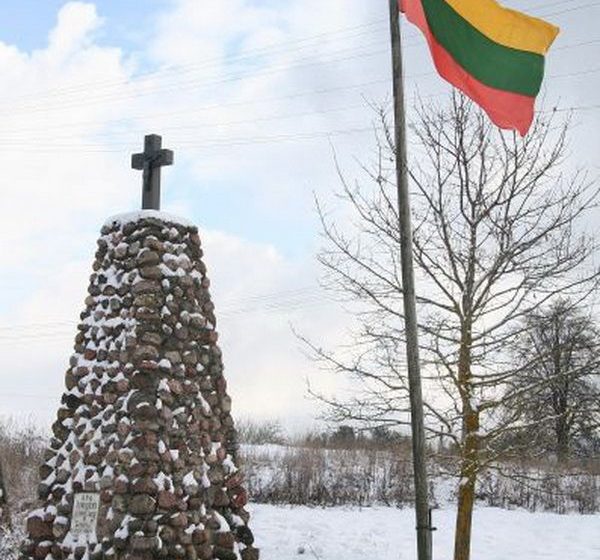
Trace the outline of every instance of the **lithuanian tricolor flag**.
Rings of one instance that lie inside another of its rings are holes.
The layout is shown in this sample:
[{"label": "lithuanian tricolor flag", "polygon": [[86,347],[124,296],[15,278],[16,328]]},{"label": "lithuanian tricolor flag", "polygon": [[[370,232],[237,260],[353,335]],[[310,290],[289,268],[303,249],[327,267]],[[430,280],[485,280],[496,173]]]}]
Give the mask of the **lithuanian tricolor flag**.
[{"label": "lithuanian tricolor flag", "polygon": [[427,40],[436,67],[441,76],[472,99],[484,109],[495,124],[501,128],[518,130],[524,136],[529,129],[533,120],[535,99],[540,90],[544,72],[545,55],[559,32],[558,28],[544,21],[501,6],[495,0],[399,0],[400,8],[411,22],[420,28]]}]

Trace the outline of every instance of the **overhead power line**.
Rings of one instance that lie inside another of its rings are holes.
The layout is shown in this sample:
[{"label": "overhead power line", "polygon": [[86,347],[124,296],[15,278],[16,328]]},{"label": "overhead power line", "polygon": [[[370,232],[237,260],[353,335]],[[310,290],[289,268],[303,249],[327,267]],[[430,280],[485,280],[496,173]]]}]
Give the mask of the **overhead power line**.
[{"label": "overhead power line", "polygon": [[[75,92],[93,92],[93,96],[87,95],[85,99],[76,104],[72,101],[65,103],[64,98],[69,92],[69,87],[47,92],[51,95],[60,94],[61,105],[55,109],[62,110],[82,105],[87,105],[108,100],[122,100],[168,91],[173,91],[168,88],[187,89],[191,87],[206,87],[217,84],[249,77],[259,76],[265,73],[272,73],[278,71],[284,71],[294,67],[287,64],[280,69],[272,68],[254,70],[248,73],[213,81],[208,81],[200,79],[189,80],[183,83],[162,85],[157,88],[152,88],[130,94],[112,94],[108,93],[97,95],[98,87],[92,83],[89,87],[84,85],[71,89],[71,93]],[[11,115],[21,110],[29,112],[33,111],[48,110],[44,107],[26,107],[13,105],[10,109]],[[143,87],[137,77],[133,77],[130,81],[126,80],[112,83],[130,87],[132,83],[139,87]],[[359,53],[347,58],[349,60],[355,57],[362,57],[373,56],[387,52],[387,48],[369,53]],[[300,64],[299,67],[314,65],[340,62],[347,59],[339,59],[320,61],[312,61],[307,64]],[[349,48],[323,54],[327,56],[350,51],[355,53],[357,46]],[[592,6],[600,5],[600,2],[571,8],[567,11],[577,10]],[[358,29],[371,26],[384,20],[378,20],[369,24],[346,29]],[[161,71],[147,72],[147,76],[158,77]],[[39,92],[34,98],[37,103],[45,97]],[[326,32],[304,40],[311,40],[328,35]],[[568,44],[559,49],[571,48]],[[358,47],[364,48],[364,44]],[[21,101],[24,96],[20,96]],[[586,44],[594,43],[591,41]]]},{"label": "overhead power line", "polygon": [[[271,103],[273,101],[292,99],[312,95],[317,95],[389,83],[389,78],[383,78],[378,80],[329,88],[305,91],[282,96],[277,96],[252,100],[227,103],[216,103],[185,110],[154,114],[154,118],[184,114],[188,117],[198,113],[226,107],[244,106],[255,104]],[[558,79],[596,73],[600,71],[600,66],[590,69],[571,72],[547,75],[547,79]],[[98,124],[96,121],[84,121],[77,123],[63,123],[46,126],[44,130],[54,130],[86,125]],[[115,119],[105,121],[106,124],[128,123],[132,120],[142,120],[145,115],[136,115],[129,118]],[[436,72],[430,71],[406,76],[410,79],[438,76]],[[19,129],[15,132],[40,131],[40,127]],[[228,123],[215,123],[210,126],[228,126]],[[287,117],[283,115],[276,118],[267,117],[269,121]],[[322,113],[339,110],[334,108],[321,111]],[[103,134],[114,136],[117,132]],[[585,42],[587,44],[600,41],[600,40]],[[185,127],[170,127],[174,129]],[[570,47],[566,44],[563,48]],[[251,122],[250,118],[245,122]],[[186,128],[192,128],[189,124]]]},{"label": "overhead power line", "polygon": [[[291,302],[293,303],[299,300],[318,297],[322,302],[328,299],[317,285],[307,285],[297,288],[254,294],[242,297],[225,299],[221,302],[216,302],[220,313],[235,314],[243,311],[249,307],[251,308],[257,304],[265,305],[269,308],[284,306]],[[48,329],[55,331],[59,327],[75,327],[79,321],[65,319],[41,322],[25,323],[17,323],[13,325],[0,325],[0,338],[7,337],[7,333],[12,334],[16,333],[20,338],[22,331],[39,332],[40,329]]]},{"label": "overhead power line", "polygon": [[0,395],[0,398],[10,399],[17,398],[28,398],[39,399],[58,402],[62,396],[62,394],[55,395],[55,396],[35,394],[15,393],[10,393],[12,392],[7,393],[3,391]]},{"label": "overhead power line", "polygon": [[577,43],[570,44],[559,46],[553,48],[553,51],[558,51],[581,47],[600,43],[600,39],[592,39],[594,40],[585,41]]},{"label": "overhead power line", "polygon": [[[332,93],[336,93],[358,89],[362,89],[367,87],[389,83],[389,78],[383,78],[359,83],[323,88],[312,89],[281,95],[262,97],[250,100],[219,103],[213,103],[180,110],[153,113],[153,118],[160,118],[181,115],[188,117],[201,113],[208,112],[221,108],[244,107],[251,105],[256,105],[267,104],[271,107],[273,102],[282,101],[317,95],[326,95]],[[69,128],[73,126],[90,126],[97,125],[99,121],[88,121],[90,120],[76,123],[64,123],[52,126],[44,126],[44,130],[51,129]],[[134,114],[127,118],[107,119],[103,123],[118,124],[120,123],[127,124],[134,120],[142,120],[149,115]],[[23,130],[41,131],[39,126],[37,127]]]},{"label": "overhead power line", "polygon": [[534,11],[540,8],[550,8],[554,6],[563,6],[577,2],[581,0],[559,0],[554,2],[545,2],[531,6],[527,6],[527,12],[533,16],[537,15]]},{"label": "overhead power line", "polygon": [[[249,144],[261,144],[265,143],[309,140],[369,132],[373,132],[373,127],[358,126],[343,129],[264,136],[240,137],[221,138],[216,140],[208,141],[182,140],[176,143],[183,145],[207,148],[239,146]],[[28,151],[31,147],[38,151],[55,152],[61,149],[71,149],[78,152],[80,147],[85,151],[112,152],[122,153],[122,148],[109,149],[102,146],[129,146],[131,142],[110,143],[100,144],[96,143],[70,144],[53,143],[50,147],[47,143],[18,142],[10,141],[6,143],[0,143],[4,151],[14,149],[21,151]]]},{"label": "overhead power line", "polygon": [[[302,38],[283,41],[266,46],[248,49],[237,55],[208,58],[192,64],[173,66],[140,73],[133,75],[127,79],[94,81],[18,95],[20,100],[31,97],[39,99],[45,96],[62,96],[78,92],[95,91],[108,87],[115,87],[126,84],[131,80],[141,81],[172,75],[183,74],[212,67],[218,65],[229,64],[292,51],[296,51],[306,48],[321,48],[325,40],[334,41],[345,41],[372,33],[372,28],[386,23],[385,17],[358,25],[342,28],[337,28]],[[550,12],[540,13],[540,17],[547,17],[600,6],[599,2],[594,2]],[[569,4],[568,0],[564,1],[534,5],[527,10],[531,12],[539,8],[548,8],[554,6]],[[411,38],[416,38],[416,34],[411,34]],[[409,42],[405,47],[412,46]]]},{"label": "overhead power line", "polygon": [[[303,59],[297,59],[295,64],[286,63],[279,66],[247,70],[237,74],[210,80],[203,78],[197,78],[177,83],[168,83],[148,88],[143,88],[131,93],[124,92],[100,95],[86,95],[83,99],[68,101],[62,99],[56,100],[61,104],[53,106],[42,105],[35,103],[31,106],[26,105],[0,106],[5,108],[0,112],[11,116],[23,113],[31,114],[36,112],[63,111],[85,106],[92,106],[109,101],[124,101],[161,93],[180,92],[190,90],[201,91],[216,86],[243,80],[272,75],[292,70],[330,64],[338,64],[344,62],[381,55],[388,52],[386,48],[364,52],[364,44],[358,50],[354,47],[323,53],[328,57],[335,57],[322,60],[316,60],[312,57]],[[129,87],[140,87],[134,82],[125,84]],[[429,72],[418,76],[428,76],[437,74],[434,72]],[[572,45],[563,45],[561,50],[572,48]],[[366,45],[375,47],[379,42]],[[349,53],[345,56],[334,56]],[[588,42],[589,45],[598,40]],[[408,74],[407,78],[415,77]]]},{"label": "overhead power line", "polygon": [[[352,105],[348,107],[338,107],[287,114],[280,114],[228,122],[190,123],[189,118],[207,111],[229,107],[243,107],[299,98],[310,95],[318,95],[390,83],[388,77],[379,80],[319,90],[310,90],[287,95],[226,103],[219,103],[164,113],[156,113],[152,115],[153,119],[184,114],[189,119],[185,125],[165,125],[164,130],[197,130],[201,128],[220,127],[272,121],[359,109],[360,105]],[[181,140],[181,144],[200,145],[210,147],[219,147],[225,145],[241,145],[251,142],[263,143],[268,142],[302,140],[332,135],[355,133],[356,131],[348,129],[340,129],[332,131],[317,131],[268,137],[247,137],[219,138],[210,143],[196,140]],[[117,151],[108,149],[119,144],[115,142],[65,144],[60,143],[61,137],[53,136],[53,142],[44,148],[44,152],[74,148],[92,153]],[[31,131],[40,132],[40,127],[17,129],[9,136],[4,136],[1,142],[10,142],[10,146],[23,150],[19,146],[20,140],[26,143],[26,149],[38,151],[43,150],[27,137],[18,137],[14,135]],[[345,57],[331,60],[311,61],[299,67],[332,63],[381,54],[384,50],[369,52],[356,52],[356,49],[343,49],[329,54],[353,53]],[[598,72],[600,67],[560,74],[550,74],[547,79],[556,79],[586,75]],[[42,127],[41,130],[67,129],[88,124],[95,125],[97,121],[61,123]],[[134,133],[130,127],[125,131],[109,131],[93,134],[92,137],[103,137],[116,138]],[[202,87],[254,77],[255,73],[242,74],[213,82],[204,82]],[[101,98],[88,98],[77,104],[63,104],[62,109],[67,109],[107,101]],[[127,118],[105,120],[104,124],[129,123],[133,120],[145,118],[149,115],[133,115]],[[561,50],[599,43],[600,38],[559,47]],[[563,111],[587,111],[597,109],[593,104],[559,109]],[[436,72],[426,72],[407,76],[411,78],[437,76]],[[374,21],[369,24],[346,29],[355,32],[378,23]],[[571,7],[568,11],[600,5],[595,3]],[[157,91],[174,91],[177,86],[168,84]],[[287,66],[283,68],[266,68],[267,73],[291,69]],[[126,96],[132,98],[138,95],[151,95],[152,90]],[[81,136],[63,135],[62,140],[72,140]],[[48,111],[48,108],[37,107],[36,110]],[[559,2],[544,6],[565,5]],[[129,146],[130,142],[121,141],[121,145]],[[18,114],[18,110],[12,109],[11,114]],[[195,81],[187,86],[196,86]]]},{"label": "overhead power line", "polygon": [[578,6],[577,6],[553,12],[547,13],[542,14],[542,17],[550,17],[567,13],[569,13],[595,7],[600,7],[600,2],[596,2]]},{"label": "overhead power line", "polygon": [[585,111],[596,110],[600,109],[600,104],[596,104],[594,105],[586,105],[561,108],[558,107],[553,109],[548,110],[545,112],[552,112],[550,111],[559,112],[566,112]]},{"label": "overhead power line", "polygon": [[[323,38],[333,39],[334,42],[345,41],[370,33],[363,30],[386,21],[382,19],[365,24],[314,35],[297,40],[292,40],[276,44],[278,48],[260,47],[248,50],[239,55],[230,55],[226,57],[214,57],[192,64],[169,67],[135,74],[125,79],[86,82],[76,85],[50,89],[19,95],[18,100],[31,97],[38,99],[48,96],[63,96],[72,93],[84,93],[110,87],[116,87],[128,84],[132,81],[140,82],[141,81],[188,73],[213,67],[219,67],[242,61],[250,60],[260,57],[288,52],[294,52],[307,48],[317,48],[322,49],[324,43]],[[315,41],[314,45],[298,46],[298,43]],[[347,31],[362,30],[361,32],[347,35]],[[339,33],[345,33],[338,38]]]},{"label": "overhead power line", "polygon": [[[178,145],[204,149],[225,148],[229,149],[236,146],[257,145],[274,143],[308,141],[318,139],[325,139],[338,136],[371,133],[375,131],[375,127],[356,126],[350,128],[331,130],[264,136],[236,136],[219,138],[215,140],[188,140],[184,139],[177,141]],[[78,154],[123,153],[123,147],[119,148],[115,146],[130,146],[132,142],[116,142],[94,143],[62,144],[55,142],[49,145],[46,141],[37,143],[29,141],[12,141],[0,142],[3,151],[60,153],[66,150]],[[545,109],[539,112],[567,112],[590,111],[600,109],[600,105],[580,105],[571,107]],[[446,94],[442,92],[427,97],[432,97]]]},{"label": "overhead power line", "polygon": [[[95,96],[91,95],[76,102],[65,102],[61,101],[59,105],[49,107],[36,105],[29,107],[20,106],[6,107],[0,113],[11,116],[21,114],[29,114],[41,112],[56,111],[61,112],[75,108],[92,106],[109,101],[125,101],[159,93],[177,93],[192,89],[196,91],[242,80],[271,75],[295,69],[312,67],[318,65],[335,64],[352,60],[380,55],[387,51],[379,49],[371,52],[360,52],[337,58],[317,61],[310,59],[304,59],[298,64],[283,64],[277,67],[251,71],[247,71],[243,73],[214,80],[196,79],[184,83],[160,85],[161,86],[132,93],[120,93],[116,95]],[[349,51],[345,50],[332,53],[333,55]]]}]

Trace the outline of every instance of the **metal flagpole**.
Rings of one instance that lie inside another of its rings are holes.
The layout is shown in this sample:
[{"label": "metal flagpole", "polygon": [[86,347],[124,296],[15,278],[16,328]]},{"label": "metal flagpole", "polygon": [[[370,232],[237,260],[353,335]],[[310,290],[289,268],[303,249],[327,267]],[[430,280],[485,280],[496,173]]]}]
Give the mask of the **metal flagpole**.
[{"label": "metal flagpole", "polygon": [[418,560],[431,560],[431,529],[425,456],[425,441],[417,323],[413,260],[413,246],[408,181],[406,128],[400,22],[398,0],[389,0],[393,79],[395,131],[396,168],[402,271],[402,286],[404,306],[407,360],[410,395],[416,518]]}]

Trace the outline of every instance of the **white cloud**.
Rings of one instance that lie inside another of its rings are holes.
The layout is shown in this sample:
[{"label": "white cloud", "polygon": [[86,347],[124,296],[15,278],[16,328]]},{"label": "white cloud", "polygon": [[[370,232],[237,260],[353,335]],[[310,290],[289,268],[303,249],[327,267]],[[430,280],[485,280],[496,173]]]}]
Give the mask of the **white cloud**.
[{"label": "white cloud", "polygon": [[[0,51],[0,69],[10,65],[13,71],[3,74],[7,93],[0,105],[9,106],[22,96],[7,124],[12,143],[10,153],[0,153],[0,162],[8,171],[5,184],[17,187],[3,189],[3,202],[9,210],[0,223],[0,266],[24,279],[18,293],[25,297],[13,303],[5,295],[0,325],[27,325],[10,333],[0,331],[4,365],[0,382],[6,393],[0,405],[4,411],[23,412],[34,410],[45,420],[51,418],[68,358],[74,332],[74,323],[81,307],[98,229],[105,216],[132,207],[138,180],[128,168],[128,150],[119,143],[119,153],[103,153],[115,149],[115,137],[93,136],[100,131],[121,131],[113,121],[133,113],[151,115],[138,121],[145,129],[158,122],[177,126],[190,118],[154,119],[152,113],[164,113],[163,96],[131,96],[165,84],[157,78],[131,79],[132,62],[118,49],[99,46],[93,39],[102,22],[93,4],[70,3],[62,7],[46,48],[27,54],[5,45]],[[220,231],[202,231],[218,309],[223,308],[220,324],[231,389],[241,413],[270,417],[280,415],[307,417],[311,407],[304,400],[304,379],[311,369],[300,352],[289,323],[328,337],[336,331],[338,321],[313,291],[316,277],[311,254],[288,260],[274,244],[257,243]],[[182,3],[173,14],[166,16],[150,49],[161,54],[164,64],[183,64],[182,55],[224,53],[235,41],[255,47],[276,34],[278,14],[238,3],[227,7],[215,3],[199,17],[190,12],[194,3]],[[300,205],[289,203],[288,194],[300,186],[303,201],[311,201],[310,186],[296,173],[290,174],[290,156],[297,165],[308,165],[309,154],[284,145],[250,154],[246,151],[215,154],[213,163],[223,178],[251,189],[266,203],[267,213],[283,211],[293,217]],[[286,89],[287,73],[234,82],[222,91],[228,100],[241,102],[251,96]],[[221,96],[216,88],[202,88],[194,100],[185,92],[174,91],[169,97],[171,107],[201,106]],[[241,105],[211,112],[210,119],[230,121],[268,114],[268,105],[256,109]],[[231,69],[219,64],[206,73],[214,79],[226,79]],[[265,126],[256,124],[233,131],[246,134],[265,133]],[[183,163],[192,161],[203,150],[181,148]],[[183,197],[169,207],[187,213]],[[215,131],[200,129],[201,138],[211,140]],[[136,149],[141,134],[126,136]],[[180,135],[182,147],[190,133]],[[264,166],[266,154],[273,162]]]},{"label": "white cloud", "polygon": [[59,13],[57,26],[50,32],[48,47],[28,55],[10,47],[0,48],[0,69],[11,67],[10,73],[2,71],[3,94],[0,105],[3,122],[3,140],[0,147],[0,164],[4,169],[2,184],[3,218],[0,222],[0,266],[38,267],[62,265],[62,255],[70,255],[81,238],[81,233],[88,234],[117,201],[130,198],[127,194],[128,170],[123,157],[108,153],[95,153],[88,147],[89,137],[109,115],[117,116],[109,105],[79,106],[67,88],[80,87],[82,82],[122,79],[126,72],[121,52],[113,48],[100,48],[92,42],[92,35],[101,23],[93,4],[69,3]]},{"label": "white cloud", "polygon": [[[387,96],[389,72],[387,5],[366,0],[293,0],[278,2],[176,0],[156,15],[156,26],[140,52],[133,53],[99,43],[96,37],[104,24],[101,3],[70,2],[61,7],[45,48],[30,52],[0,42],[0,149],[2,217],[0,224],[0,325],[75,320],[81,306],[99,227],[106,216],[136,207],[139,194],[139,176],[129,169],[129,154],[140,149],[144,132],[163,133],[167,145],[175,150],[176,166],[165,173],[166,209],[199,221],[206,249],[206,261],[212,280],[229,379],[237,410],[244,414],[307,417],[312,408],[304,401],[304,379],[314,368],[303,356],[288,324],[333,346],[341,339],[346,320],[317,293],[304,288],[315,285],[318,273],[312,257],[318,241],[312,201],[313,190],[327,198],[337,185],[330,142],[335,145],[342,165],[353,178],[353,156],[363,160],[372,156],[372,134],[362,132],[325,137],[314,133],[370,127],[372,115],[363,99],[379,101]],[[3,358],[0,385],[7,392],[53,394],[60,389],[73,335],[70,326],[61,326],[54,338],[32,338],[31,343],[4,343],[5,331],[0,330],[0,350]],[[445,88],[435,76],[416,80],[410,76],[432,70],[422,39],[405,26],[408,96],[417,82],[425,95]],[[0,410],[31,410],[35,403],[49,417],[55,401],[0,396]],[[137,64],[142,59],[163,70],[155,74],[140,73]],[[335,390],[339,383],[319,373],[324,389]],[[218,216],[206,216],[207,208],[220,208]],[[203,227],[210,217],[211,230]],[[585,143],[595,153],[594,142]]]},{"label": "white cloud", "polygon": [[92,4],[80,2],[70,2],[65,4],[58,14],[57,26],[49,33],[49,43],[46,55],[56,63],[62,61],[69,56],[77,53],[82,49],[89,48],[93,40],[92,33],[101,26],[102,20],[97,13],[96,7]]},{"label": "white cloud", "polygon": [[[217,313],[220,341],[223,351],[230,391],[234,398],[236,415],[260,419],[281,418],[285,424],[288,417],[292,423],[309,422],[316,409],[305,397],[307,376],[313,373],[313,365],[304,359],[291,325],[318,339],[339,340],[340,314],[327,301],[314,285],[315,270],[303,259],[297,262],[284,259],[274,247],[249,242],[221,232],[204,231],[203,245]],[[3,317],[2,326],[13,323],[17,329],[0,331],[0,351],[3,357],[3,366],[0,375],[0,415],[33,416],[40,424],[48,424],[52,419],[70,354],[78,315],[82,308],[90,272],[90,259],[65,263],[59,268],[48,267],[49,275],[39,290],[30,292],[25,303],[10,317]],[[321,374],[320,386],[333,387],[332,380]],[[88,243],[91,255],[93,245]]]},{"label": "white cloud", "polygon": [[159,62],[170,65],[188,63],[200,57],[204,59],[223,59],[234,42],[240,43],[262,34],[272,26],[276,11],[255,7],[245,0],[234,0],[227,2],[217,2],[203,3],[187,0],[181,0],[175,3],[175,8],[162,15],[157,25],[157,35],[150,51]]}]

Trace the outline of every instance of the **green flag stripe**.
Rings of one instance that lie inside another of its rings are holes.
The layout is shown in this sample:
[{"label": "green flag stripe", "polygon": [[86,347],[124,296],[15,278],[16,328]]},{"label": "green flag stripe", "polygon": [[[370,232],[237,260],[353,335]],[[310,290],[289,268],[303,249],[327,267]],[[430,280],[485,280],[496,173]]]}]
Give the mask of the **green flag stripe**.
[{"label": "green flag stripe", "polygon": [[482,83],[493,88],[533,97],[539,93],[544,74],[544,57],[539,54],[507,47],[494,42],[463,18],[443,0],[421,0],[431,32],[435,38],[447,51],[462,68]]}]

